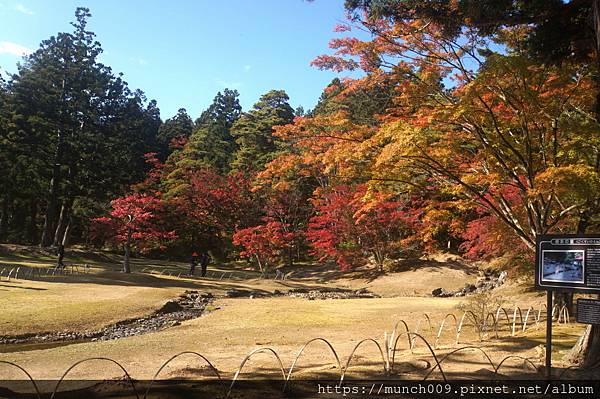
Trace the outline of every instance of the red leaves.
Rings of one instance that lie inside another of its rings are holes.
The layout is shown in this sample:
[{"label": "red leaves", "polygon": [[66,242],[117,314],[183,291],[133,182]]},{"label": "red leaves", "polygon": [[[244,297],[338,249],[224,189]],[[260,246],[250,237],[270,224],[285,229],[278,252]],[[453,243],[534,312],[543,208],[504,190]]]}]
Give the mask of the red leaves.
[{"label": "red leaves", "polygon": [[320,260],[331,259],[337,262],[342,270],[347,270],[367,262],[369,256],[373,256],[375,264],[381,268],[386,259],[394,252],[401,252],[400,245],[406,244],[420,223],[418,219],[420,215],[419,210],[409,209],[404,203],[397,201],[390,201],[376,195],[368,201],[364,201],[367,190],[365,184],[356,186],[338,186],[328,192],[317,192],[317,197],[313,202],[317,214],[310,219],[309,226],[306,236],[313,248],[313,254],[319,256]]},{"label": "red leaves", "polygon": [[238,173],[226,176],[222,176],[211,170],[205,169],[189,175],[190,185],[180,204],[180,209],[191,218],[208,228],[229,234],[238,227],[248,225],[248,219],[253,216],[253,202],[251,197],[250,182],[242,173]]},{"label": "red leaves", "polygon": [[272,221],[265,224],[240,230],[233,235],[233,241],[234,245],[242,247],[244,249],[240,252],[240,256],[248,258],[256,258],[261,271],[269,268],[283,255],[286,249],[291,248],[295,235],[294,233],[288,232],[289,225],[278,222]]},{"label": "red leaves", "polygon": [[141,251],[147,250],[159,244],[164,240],[170,240],[176,238],[175,232],[165,229],[163,207],[160,200],[154,196],[146,194],[134,193],[134,194],[116,199],[111,202],[111,210],[108,217],[97,218],[92,220],[93,237],[110,239],[118,243],[125,243],[129,240],[137,244]]}]

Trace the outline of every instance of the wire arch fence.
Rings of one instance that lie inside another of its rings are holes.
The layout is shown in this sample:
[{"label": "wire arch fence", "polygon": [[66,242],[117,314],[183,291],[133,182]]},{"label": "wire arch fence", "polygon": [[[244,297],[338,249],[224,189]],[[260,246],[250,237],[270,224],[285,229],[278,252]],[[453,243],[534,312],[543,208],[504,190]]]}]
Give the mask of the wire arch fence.
[{"label": "wire arch fence", "polygon": [[[299,361],[307,348],[318,345],[325,348],[329,359],[321,366],[329,366],[337,376],[340,387],[352,374],[355,366],[369,366],[372,375],[378,378],[404,378],[408,373],[399,369],[400,365],[408,365],[420,372],[422,380],[437,379],[448,381],[446,367],[450,360],[466,353],[474,354],[482,359],[482,369],[499,381],[512,378],[501,373],[510,364],[521,363],[521,369],[533,378],[542,376],[542,367],[539,359],[512,355],[494,359],[482,345],[460,345],[460,334],[465,329],[471,329],[474,337],[481,343],[491,331],[495,338],[511,337],[530,328],[535,328],[541,321],[542,309],[529,308],[524,312],[516,306],[511,312],[501,308],[482,317],[469,321],[470,314],[466,311],[460,318],[453,314],[446,314],[437,325],[430,315],[423,315],[412,332],[407,321],[400,320],[395,323],[391,333],[384,332],[383,339],[364,338],[355,344],[347,357],[343,358],[333,344],[324,337],[315,337],[305,342],[300,348],[290,365],[286,366],[279,352],[273,347],[259,347],[249,352],[241,361],[236,370],[228,374],[233,376],[229,381],[223,377],[227,374],[217,369],[214,362],[200,352],[184,351],[171,356],[160,365],[145,390],[140,387],[139,381],[134,380],[124,364],[107,357],[91,357],[78,360],[65,370],[50,392],[42,392],[38,383],[27,369],[14,362],[0,361],[0,380],[4,374],[2,370],[12,369],[29,381],[31,397],[54,399],[60,397],[60,388],[74,369],[94,362],[103,362],[122,372],[122,377],[131,397],[150,398],[159,376],[164,369],[176,359],[187,356],[192,356],[204,362],[209,369],[210,378],[206,379],[223,383],[221,397],[229,399],[234,393],[248,367],[249,360],[257,357],[261,364],[275,365],[270,378],[281,380],[281,392],[288,392],[293,389],[294,373],[298,374],[301,369]],[[409,357],[401,361],[396,357],[401,345],[406,345],[405,353]],[[557,307],[558,323],[564,322],[564,309]],[[365,360],[364,351],[366,347],[371,347],[372,356]],[[556,378],[561,378],[567,371],[572,374],[575,370],[569,368],[562,371]],[[422,361],[425,367],[414,367],[414,361]],[[361,351],[363,357],[356,356]],[[506,329],[499,328],[503,323]],[[427,322],[424,329],[423,319]],[[418,348],[420,353],[414,354]],[[425,331],[419,333],[419,328]]]}]

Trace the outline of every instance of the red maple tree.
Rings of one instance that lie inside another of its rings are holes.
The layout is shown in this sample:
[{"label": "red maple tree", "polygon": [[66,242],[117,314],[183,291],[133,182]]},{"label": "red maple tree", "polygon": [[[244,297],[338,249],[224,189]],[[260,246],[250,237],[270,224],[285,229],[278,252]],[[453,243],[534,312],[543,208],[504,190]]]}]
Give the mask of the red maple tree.
[{"label": "red maple tree", "polygon": [[265,224],[240,230],[234,233],[233,238],[234,245],[242,247],[244,249],[240,252],[240,256],[255,259],[261,273],[266,272],[275,265],[277,261],[281,259],[292,245],[295,237],[294,233],[288,232],[289,228],[286,224],[275,221],[266,221]]},{"label": "red maple tree", "polygon": [[130,273],[130,255],[132,247],[136,247],[143,252],[151,248],[162,245],[162,241],[176,238],[175,232],[167,230],[161,217],[163,207],[160,200],[154,195],[135,193],[112,201],[109,216],[93,219],[92,228],[96,237],[102,237],[123,245],[125,254],[123,268],[123,272]]}]

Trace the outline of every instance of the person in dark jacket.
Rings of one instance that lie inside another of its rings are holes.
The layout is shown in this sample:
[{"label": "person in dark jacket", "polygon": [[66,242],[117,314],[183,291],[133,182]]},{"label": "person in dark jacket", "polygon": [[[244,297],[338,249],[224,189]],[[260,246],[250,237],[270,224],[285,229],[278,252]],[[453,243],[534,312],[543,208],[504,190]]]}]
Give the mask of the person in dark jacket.
[{"label": "person in dark jacket", "polygon": [[195,252],[193,252],[191,256],[190,265],[190,270],[189,275],[192,276],[194,275],[196,266],[197,266],[198,262],[198,254]]},{"label": "person in dark jacket", "polygon": [[206,276],[207,268],[210,258],[208,253],[206,252],[205,251],[202,255],[201,260],[201,276],[204,277]]},{"label": "person in dark jacket", "polygon": [[58,248],[57,249],[57,257],[58,255],[57,263],[57,267],[62,269],[66,268],[65,267],[64,261],[63,263],[65,253],[64,246],[65,245],[59,244]]}]

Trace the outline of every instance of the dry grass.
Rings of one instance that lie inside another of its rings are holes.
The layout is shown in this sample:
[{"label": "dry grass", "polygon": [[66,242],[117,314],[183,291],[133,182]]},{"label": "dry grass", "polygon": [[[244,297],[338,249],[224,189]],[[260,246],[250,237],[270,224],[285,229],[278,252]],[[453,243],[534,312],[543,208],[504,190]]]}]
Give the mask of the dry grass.
[{"label": "dry grass", "polygon": [[[0,354],[0,360],[14,361],[28,369],[36,379],[56,379],[75,361],[92,356],[108,357],[123,363],[134,378],[150,378],[162,363],[172,355],[185,351],[195,351],[207,356],[226,377],[231,377],[245,355],[255,348],[269,346],[278,351],[287,369],[302,345],[311,338],[322,337],[331,341],[344,363],[354,346],[363,338],[373,338],[382,344],[385,331],[389,334],[397,321],[404,318],[413,330],[424,312],[428,313],[436,326],[447,313],[454,312],[461,299],[423,297],[437,287],[455,289],[476,278],[476,273],[466,265],[454,260],[433,260],[401,265],[397,272],[380,277],[364,270],[342,276],[335,270],[307,265],[286,282],[258,279],[255,272],[243,270],[243,265],[211,265],[211,270],[234,270],[243,280],[187,279],[137,273],[126,275],[117,272],[118,258],[91,260],[82,255],[79,260],[94,265],[93,273],[85,276],[54,277],[43,281],[0,281],[0,334],[17,334],[56,330],[93,330],[116,321],[149,313],[171,298],[190,288],[218,295],[211,313],[159,332],[111,341],[79,343],[43,350]],[[387,297],[377,299],[309,300],[285,297],[258,299],[226,299],[221,296],[228,290],[270,292],[295,288],[323,287],[366,288]],[[543,342],[543,326],[516,337],[485,341],[485,349],[497,360],[511,353],[529,357],[538,356],[537,347]],[[298,364],[298,375],[306,377],[338,372],[332,368],[334,358],[324,345],[318,343],[308,348]],[[357,352],[352,375],[378,373],[381,366],[376,345],[367,344]],[[108,378],[120,376],[118,368],[94,362],[75,369],[69,378]],[[465,375],[485,369],[485,360],[473,354],[459,356],[447,366],[450,373]],[[537,292],[525,292],[516,285],[507,285],[501,289],[508,303],[524,307],[542,302]],[[185,355],[165,369],[163,376],[182,376],[204,365],[200,360]],[[273,375],[277,367],[273,359],[260,353],[246,365],[253,375]],[[558,354],[574,342],[582,327],[573,325],[555,330]],[[54,259],[24,255],[0,258],[0,264],[51,265]],[[147,268],[187,271],[185,263],[136,260],[134,271]],[[450,325],[440,341],[440,353],[447,352],[455,340]],[[404,342],[398,357],[399,361],[428,356],[421,347],[411,356]],[[477,343],[475,332],[465,329],[460,341]],[[0,374],[6,378],[22,378],[5,367],[0,366]],[[433,343],[435,333],[427,333]]]}]

